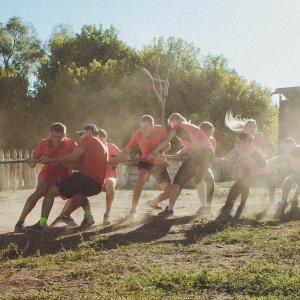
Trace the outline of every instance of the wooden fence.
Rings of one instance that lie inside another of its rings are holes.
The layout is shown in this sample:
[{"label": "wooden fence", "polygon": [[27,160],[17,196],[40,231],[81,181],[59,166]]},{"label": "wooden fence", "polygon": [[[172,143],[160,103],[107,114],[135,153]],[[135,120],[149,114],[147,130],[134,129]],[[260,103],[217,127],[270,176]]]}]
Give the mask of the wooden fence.
[{"label": "wooden fence", "polygon": [[[43,165],[37,164],[35,168],[31,168],[25,163],[10,163],[0,164],[0,191],[10,190],[31,189],[35,189],[37,182],[37,177]],[[119,183],[119,189],[126,188],[132,188],[136,183],[138,176],[138,171],[137,164],[122,164],[118,165]],[[235,179],[240,175],[239,171],[229,166],[219,165],[214,164],[212,168],[216,182],[220,182]],[[0,161],[28,159],[28,158],[32,157],[32,152],[25,151],[23,155],[21,149],[18,153],[15,149],[12,153],[7,152],[6,154],[0,149]],[[182,161],[177,159],[170,159],[168,161],[169,165],[168,169],[172,179],[173,179]],[[151,175],[145,185],[145,189],[152,189],[157,188],[157,184]],[[190,181],[186,187],[191,188],[195,188],[194,182]]]},{"label": "wooden fence", "polygon": [[[31,189],[36,187],[37,176],[40,171],[42,167],[41,165],[37,165],[36,167],[31,169],[26,163],[8,163],[2,164],[0,162],[0,191],[8,190],[27,189]],[[15,149],[12,153],[8,152],[6,154],[0,149],[0,161],[17,160],[27,159],[31,157],[32,154],[25,150],[24,155],[21,149],[18,153]]]}]

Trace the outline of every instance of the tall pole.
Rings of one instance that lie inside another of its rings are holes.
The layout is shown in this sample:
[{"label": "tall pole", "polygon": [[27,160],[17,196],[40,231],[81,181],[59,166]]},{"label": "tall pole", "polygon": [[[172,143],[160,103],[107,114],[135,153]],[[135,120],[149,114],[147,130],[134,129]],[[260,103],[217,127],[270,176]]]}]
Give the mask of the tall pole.
[{"label": "tall pole", "polygon": [[[148,70],[142,67],[139,67],[142,71],[145,74],[151,79],[153,88],[157,98],[161,104],[162,106],[162,120],[161,122],[164,127],[165,125],[165,107],[166,99],[168,95],[169,83],[169,70],[168,72],[167,79],[165,80],[160,79],[160,77],[158,71],[158,67],[160,63],[160,58],[158,57],[156,61],[156,72],[158,79],[154,79],[153,77]],[[155,83],[159,83],[159,90],[158,92]],[[135,63],[136,67],[138,67],[137,65],[136,65]]]}]

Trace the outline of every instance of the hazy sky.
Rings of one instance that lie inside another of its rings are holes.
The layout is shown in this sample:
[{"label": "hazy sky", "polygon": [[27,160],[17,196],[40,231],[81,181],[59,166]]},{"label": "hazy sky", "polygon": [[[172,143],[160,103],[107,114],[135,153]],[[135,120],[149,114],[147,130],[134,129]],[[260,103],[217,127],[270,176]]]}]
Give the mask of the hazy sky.
[{"label": "hazy sky", "polygon": [[83,25],[97,25],[102,24],[105,29],[114,25],[119,32],[119,38],[128,45],[137,49],[152,42],[154,38],[163,37],[167,38],[171,36],[181,38],[201,49],[203,55],[210,53],[214,55],[222,54],[228,61],[230,68],[234,68],[238,74],[249,81],[254,80],[263,86],[274,90],[280,87],[299,86],[300,55],[300,0],[177,0],[0,0],[0,22],[5,24],[13,16],[21,17],[23,21],[32,23],[37,30],[40,38],[45,42],[50,36],[54,27],[59,24],[70,24],[75,33],[79,33]]}]

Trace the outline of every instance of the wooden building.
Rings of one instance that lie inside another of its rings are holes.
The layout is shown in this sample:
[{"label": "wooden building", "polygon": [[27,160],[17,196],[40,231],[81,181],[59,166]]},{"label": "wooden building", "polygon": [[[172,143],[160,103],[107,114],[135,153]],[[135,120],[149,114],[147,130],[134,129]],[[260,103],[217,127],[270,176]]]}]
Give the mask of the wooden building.
[{"label": "wooden building", "polygon": [[291,87],[281,88],[276,89],[271,95],[279,94],[279,104],[278,125],[278,138],[279,144],[285,137],[290,137],[295,138],[296,142],[300,144],[300,85],[295,87]]}]

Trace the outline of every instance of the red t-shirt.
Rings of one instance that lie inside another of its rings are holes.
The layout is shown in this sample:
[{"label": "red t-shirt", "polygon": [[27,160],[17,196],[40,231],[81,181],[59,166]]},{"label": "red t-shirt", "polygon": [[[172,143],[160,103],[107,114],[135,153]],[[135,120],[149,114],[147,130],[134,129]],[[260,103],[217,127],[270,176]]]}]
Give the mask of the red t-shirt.
[{"label": "red t-shirt", "polygon": [[211,143],[208,138],[204,133],[198,126],[188,123],[180,123],[175,126],[170,130],[172,131],[176,131],[176,136],[178,139],[183,145],[188,147],[191,151],[199,149],[204,147],[208,147],[213,148]]},{"label": "red t-shirt", "polygon": [[131,137],[131,138],[126,147],[126,151],[130,151],[137,145],[139,146],[142,154],[141,155],[141,159],[142,157],[144,161],[154,164],[163,164],[167,161],[165,160],[167,159],[163,158],[152,160],[146,160],[146,157],[163,141],[167,138],[167,133],[164,127],[160,125],[154,125],[152,134],[151,135],[143,138],[140,130],[135,131]]},{"label": "red t-shirt", "polygon": [[253,145],[259,149],[260,151],[266,155],[266,151],[263,145],[263,143],[265,139],[265,138],[264,134],[263,134],[259,132],[255,132],[255,134],[253,136],[252,145]]},{"label": "red t-shirt", "polygon": [[[116,166],[110,163],[107,163],[106,169],[106,173],[105,178],[113,177],[114,178],[118,178],[117,170]],[[117,146],[111,143],[107,143],[108,150],[109,156],[110,157],[116,157],[120,151]]]},{"label": "red t-shirt", "polygon": [[[39,143],[33,153],[33,158],[38,159],[43,156],[51,158],[54,158],[66,155],[70,153],[74,150],[76,146],[76,142],[73,140],[65,137],[62,142],[58,151],[54,151],[52,148],[52,142],[50,137],[37,142]],[[63,167],[60,165],[45,164],[42,169],[38,176],[38,180],[46,179],[50,186],[58,181],[63,178],[73,174],[73,170],[68,168]]]},{"label": "red t-shirt", "polygon": [[237,157],[240,157],[245,156],[245,160],[243,160],[243,162],[248,168],[253,175],[260,174],[267,174],[271,172],[271,170],[267,164],[267,162],[263,153],[253,145],[249,145],[246,149],[237,151]]},{"label": "red t-shirt", "polygon": [[105,177],[106,168],[108,157],[108,151],[107,146],[96,137],[89,136],[83,138],[80,142],[78,146],[79,147],[83,148],[84,151],[80,158],[81,160],[81,167],[79,168],[79,172],[83,173],[83,174],[92,178],[100,184],[103,185]]}]

